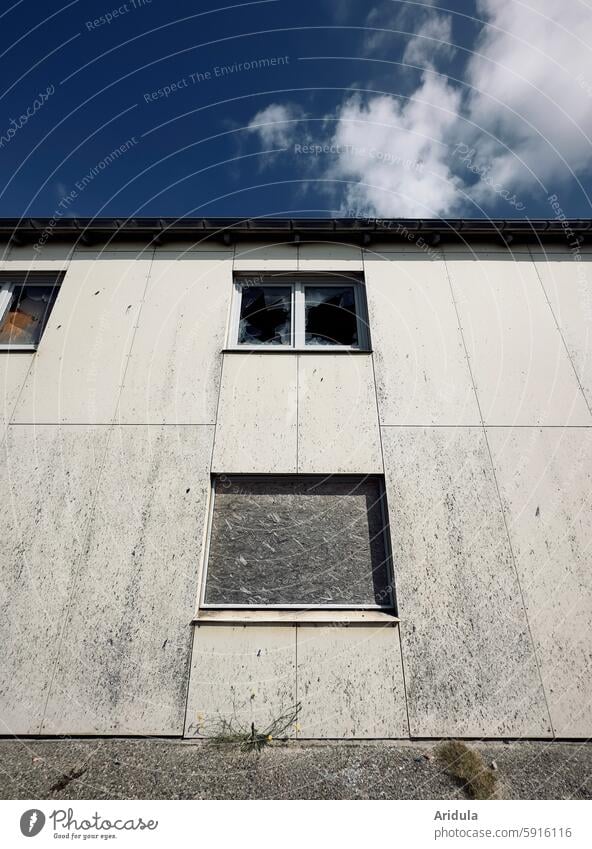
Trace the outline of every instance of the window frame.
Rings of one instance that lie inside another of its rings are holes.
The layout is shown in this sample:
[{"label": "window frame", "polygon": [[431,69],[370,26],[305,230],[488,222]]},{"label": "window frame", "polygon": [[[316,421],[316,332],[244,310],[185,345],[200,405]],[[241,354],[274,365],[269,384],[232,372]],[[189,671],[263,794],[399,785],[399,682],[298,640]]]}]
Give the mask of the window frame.
[{"label": "window frame", "polygon": [[[370,352],[370,340],[367,305],[363,278],[345,273],[341,276],[337,271],[325,276],[321,273],[311,274],[285,273],[267,274],[252,272],[234,274],[232,303],[227,344],[227,350],[257,352],[307,352],[321,353],[325,351],[332,353],[339,352]],[[309,287],[353,287],[354,293],[358,345],[316,345],[306,344],[305,317],[305,289]],[[291,289],[291,324],[289,345],[267,344],[244,344],[238,342],[242,296],[242,291],[245,286],[280,287]]]},{"label": "window frame", "polygon": [[[397,609],[394,574],[394,566],[390,536],[386,488],[384,476],[379,474],[338,474],[332,475],[298,474],[261,474],[253,473],[231,474],[218,473],[211,475],[203,549],[199,574],[199,586],[197,614],[201,611],[249,611],[266,613],[264,611],[320,611],[324,610],[365,611],[379,612],[391,615],[397,615]],[[211,537],[217,482],[223,479],[274,479],[287,477],[303,480],[326,478],[349,478],[364,479],[369,477],[377,480],[380,495],[381,531],[386,564],[388,599],[384,604],[331,604],[289,603],[275,604],[209,603],[205,601]]]},{"label": "window frame", "polygon": [[11,303],[13,293],[15,288],[25,286],[33,287],[37,286],[50,287],[56,290],[56,296],[42,328],[38,342],[34,344],[0,343],[0,353],[17,351],[22,352],[36,352],[41,341],[57,299],[62,281],[63,275],[19,273],[15,273],[8,275],[0,274],[0,326],[4,320]]}]

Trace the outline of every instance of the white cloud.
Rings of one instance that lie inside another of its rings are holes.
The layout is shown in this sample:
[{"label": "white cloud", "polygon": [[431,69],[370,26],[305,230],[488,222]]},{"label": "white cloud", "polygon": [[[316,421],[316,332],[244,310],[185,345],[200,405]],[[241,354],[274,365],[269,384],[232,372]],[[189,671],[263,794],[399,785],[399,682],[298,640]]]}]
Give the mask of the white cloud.
[{"label": "white cloud", "polygon": [[[397,48],[404,33],[415,32],[416,35],[411,37],[410,41],[415,39],[425,24],[429,25],[430,17],[438,17],[428,8],[434,4],[435,0],[427,0],[420,6],[407,5],[403,3],[396,3],[391,0],[383,0],[380,4],[372,8],[367,15],[365,22],[366,30],[362,46],[363,51],[367,54],[379,52],[392,51]],[[419,38],[420,43],[426,40]]]},{"label": "white cloud", "polygon": [[[360,213],[384,216],[435,216],[478,211],[469,203],[505,203],[508,217],[525,208],[515,202],[540,189],[539,179],[551,194],[574,173],[580,175],[592,168],[592,20],[589,7],[579,0],[478,0],[478,12],[486,21],[473,47],[474,52],[465,68],[466,85],[453,84],[434,67],[440,58],[450,55],[447,47],[441,52],[430,50],[433,41],[450,42],[451,18],[433,11],[416,16],[417,35],[408,42],[403,60],[426,67],[417,86],[408,99],[383,95],[364,99],[361,95],[347,98],[338,109],[332,137],[326,138],[341,152],[336,156],[318,158],[317,174],[325,180],[341,181],[344,204]],[[294,108],[276,104],[257,114],[249,126],[257,130],[266,143],[288,146],[293,135]],[[367,24],[378,26],[382,5],[368,15]],[[458,144],[472,153],[464,162],[454,152]],[[393,69],[395,86],[401,68]]]},{"label": "white cloud", "polygon": [[294,128],[301,117],[301,112],[297,107],[289,104],[272,104],[255,114],[249,123],[248,129],[258,134],[263,144],[273,148],[285,148],[289,145],[294,134]]},{"label": "white cloud", "polygon": [[[498,182],[513,188],[536,183],[536,177],[544,181],[568,178],[570,171],[581,172],[592,164],[592,16],[589,7],[577,1],[539,0],[532,5],[504,0],[480,0],[479,11],[486,16],[492,27],[484,27],[467,70],[468,81],[476,90],[467,97],[467,116],[478,125],[472,140],[481,163],[491,167],[491,173]],[[489,138],[486,133],[496,136],[500,141]]]},{"label": "white cloud", "polygon": [[452,42],[452,23],[450,15],[434,15],[429,17],[419,29],[414,37],[410,38],[403,56],[403,62],[409,64],[422,67],[432,67],[436,57],[452,57],[455,51]]},{"label": "white cloud", "polygon": [[440,77],[425,74],[419,87],[409,101],[384,96],[372,98],[365,104],[355,96],[342,107],[332,142],[342,152],[329,169],[329,177],[350,182],[345,191],[345,203],[351,210],[384,216],[441,215],[454,206],[461,182],[451,174],[448,147],[442,140],[457,120],[461,94]]}]

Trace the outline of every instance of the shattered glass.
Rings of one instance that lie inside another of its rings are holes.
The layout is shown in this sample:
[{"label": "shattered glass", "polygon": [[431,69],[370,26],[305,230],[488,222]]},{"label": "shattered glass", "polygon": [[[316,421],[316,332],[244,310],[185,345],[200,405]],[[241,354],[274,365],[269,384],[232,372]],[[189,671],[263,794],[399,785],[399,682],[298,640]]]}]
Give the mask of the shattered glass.
[{"label": "shattered glass", "polygon": [[276,286],[254,286],[242,288],[242,293],[238,340],[239,344],[291,345],[291,288]]},{"label": "shattered glass", "polygon": [[343,345],[355,347],[359,344],[358,338],[354,286],[312,286],[305,286],[305,339],[307,345]]},{"label": "shattered glass", "polygon": [[10,304],[0,324],[0,344],[27,345],[37,345],[57,294],[57,287],[50,285],[20,285],[13,288]]}]

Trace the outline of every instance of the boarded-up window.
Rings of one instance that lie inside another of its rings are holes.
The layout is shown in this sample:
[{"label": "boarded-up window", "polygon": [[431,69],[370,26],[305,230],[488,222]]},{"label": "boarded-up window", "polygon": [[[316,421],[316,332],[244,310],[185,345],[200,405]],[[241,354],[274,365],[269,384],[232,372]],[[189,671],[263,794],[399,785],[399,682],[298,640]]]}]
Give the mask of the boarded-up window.
[{"label": "boarded-up window", "polygon": [[223,476],[215,482],[204,600],[206,606],[317,606],[392,607],[391,572],[386,539],[384,494],[381,479],[375,476]]}]

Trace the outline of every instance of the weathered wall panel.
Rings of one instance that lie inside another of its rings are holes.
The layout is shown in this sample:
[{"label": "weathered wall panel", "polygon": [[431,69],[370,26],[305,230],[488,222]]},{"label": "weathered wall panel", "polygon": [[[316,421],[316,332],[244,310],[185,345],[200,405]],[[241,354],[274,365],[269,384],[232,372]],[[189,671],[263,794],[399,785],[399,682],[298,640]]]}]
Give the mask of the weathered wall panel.
[{"label": "weathered wall panel", "polygon": [[530,625],[534,639],[556,735],[562,737],[589,737],[592,733],[592,657],[591,653],[592,609],[592,429],[573,428],[559,429],[496,429],[489,430],[489,437]]},{"label": "weathered wall panel", "polygon": [[282,243],[273,244],[239,243],[235,248],[233,268],[237,272],[250,271],[259,272],[288,271],[296,271],[298,267],[298,246],[293,243],[288,244]]},{"label": "weathered wall panel", "polygon": [[150,261],[134,258],[122,259],[120,254],[102,254],[100,258],[73,259],[66,275],[14,413],[13,421],[21,423],[110,423],[113,419],[150,266]]},{"label": "weathered wall panel", "polygon": [[[186,737],[213,736],[220,732],[222,719],[227,721],[236,730],[249,731],[253,722],[258,731],[262,731],[285,714],[290,714],[296,706],[296,626],[239,625],[235,626],[206,625],[197,627],[195,632],[185,731]],[[284,734],[291,737],[296,733],[292,723]]]},{"label": "weathered wall panel", "polygon": [[391,255],[389,259],[366,262],[366,286],[368,298],[370,329],[374,353],[377,392],[381,424],[427,425],[480,424],[480,416],[444,263],[432,261],[426,256],[409,256]]},{"label": "weathered wall panel", "polygon": [[182,735],[191,649],[191,622],[194,613],[208,488],[212,427],[145,427],[125,426],[112,429],[85,552],[78,572],[47,709],[42,728],[43,733]]},{"label": "weathered wall panel", "polygon": [[118,422],[129,424],[213,424],[215,420],[223,348],[232,287],[232,264],[224,253],[200,253],[198,262],[188,255],[160,252],[152,264],[149,281],[132,347],[116,418]]},{"label": "weathered wall panel", "polygon": [[576,261],[571,254],[534,255],[536,267],[576,372],[589,406],[592,406],[592,255],[581,254]]},{"label": "weathered wall panel", "polygon": [[383,469],[372,361],[371,356],[357,355],[305,354],[298,358],[298,472],[303,473],[382,473]]},{"label": "weathered wall panel", "polygon": [[297,642],[298,688],[297,696],[301,706],[298,736],[304,738],[399,738],[409,736],[398,630],[394,627],[328,627],[298,626]]},{"label": "weathered wall panel", "polygon": [[592,420],[530,256],[513,262],[503,255],[487,254],[474,259],[452,257],[447,261],[484,422],[489,425],[592,425]]},{"label": "weathered wall panel", "polygon": [[485,439],[482,428],[382,428],[396,587],[411,731],[412,736],[446,737],[513,736],[550,736],[549,718],[509,544]]},{"label": "weathered wall panel", "polygon": [[225,354],[222,373],[213,462],[213,471],[229,473],[293,473],[297,471],[297,357],[290,354]]},{"label": "weathered wall panel", "polygon": [[363,270],[362,249],[354,245],[331,243],[303,243],[299,246],[298,259],[298,270],[304,272],[358,272]]},{"label": "weathered wall panel", "polygon": [[34,356],[32,353],[18,352],[11,353],[7,352],[0,352],[0,444],[4,435],[6,426],[9,422],[20,392],[23,386]]},{"label": "weathered wall panel", "polygon": [[12,244],[7,251],[0,254],[0,271],[62,271],[68,268],[70,258],[73,252],[73,245],[64,243],[49,243],[42,245],[38,243],[37,245],[17,246]]},{"label": "weathered wall panel", "polygon": [[[0,449],[0,489],[4,506],[0,513],[0,653],[0,734],[38,734],[53,672],[67,604],[72,600],[73,581],[84,549],[86,533],[106,445],[108,427],[38,426],[11,426],[7,428],[6,442]],[[67,704],[64,708],[64,726],[69,727],[70,715]]]}]

